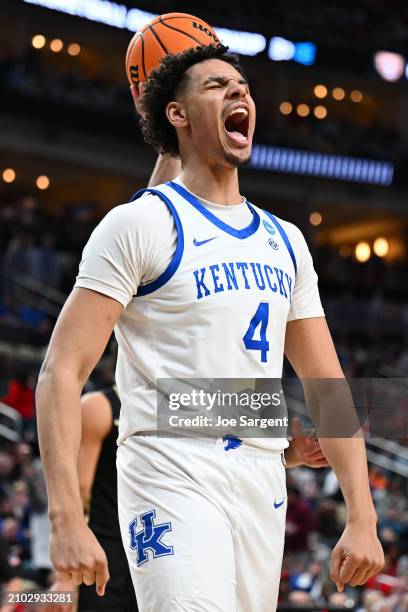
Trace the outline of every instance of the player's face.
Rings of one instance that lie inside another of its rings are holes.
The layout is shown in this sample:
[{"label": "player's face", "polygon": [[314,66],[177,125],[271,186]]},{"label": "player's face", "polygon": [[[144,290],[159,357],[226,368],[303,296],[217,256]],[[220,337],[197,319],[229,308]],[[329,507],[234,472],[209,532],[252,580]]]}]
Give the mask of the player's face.
[{"label": "player's face", "polygon": [[201,146],[203,155],[207,154],[211,160],[226,163],[230,166],[237,167],[248,161],[251,151],[256,116],[255,105],[250,93],[248,84],[242,75],[232,66],[226,62],[219,59],[211,59],[198,63],[190,68],[187,73],[188,80],[182,96],[185,103],[192,138],[195,144]]}]

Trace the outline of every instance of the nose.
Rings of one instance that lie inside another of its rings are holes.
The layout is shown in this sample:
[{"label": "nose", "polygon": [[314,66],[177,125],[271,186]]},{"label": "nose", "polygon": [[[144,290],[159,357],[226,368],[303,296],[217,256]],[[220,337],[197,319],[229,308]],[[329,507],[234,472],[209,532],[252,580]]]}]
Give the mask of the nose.
[{"label": "nose", "polygon": [[247,88],[245,84],[234,81],[230,81],[230,86],[229,86],[227,94],[229,99],[237,99],[244,98],[247,92]]}]

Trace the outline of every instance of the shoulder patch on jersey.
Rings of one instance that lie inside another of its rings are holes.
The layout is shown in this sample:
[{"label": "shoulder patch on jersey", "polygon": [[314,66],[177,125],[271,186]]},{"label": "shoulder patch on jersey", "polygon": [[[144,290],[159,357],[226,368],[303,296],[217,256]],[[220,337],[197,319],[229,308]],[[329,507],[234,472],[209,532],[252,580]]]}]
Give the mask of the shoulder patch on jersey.
[{"label": "shoulder patch on jersey", "polygon": [[263,220],[263,224],[265,228],[270,234],[274,235],[276,232],[275,228],[267,221],[265,220]]}]

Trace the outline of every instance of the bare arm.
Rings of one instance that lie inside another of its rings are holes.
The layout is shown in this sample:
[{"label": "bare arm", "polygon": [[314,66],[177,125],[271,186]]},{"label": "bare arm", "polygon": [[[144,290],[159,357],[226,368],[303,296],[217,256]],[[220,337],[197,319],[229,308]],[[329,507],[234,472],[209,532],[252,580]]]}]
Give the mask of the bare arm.
[{"label": "bare arm", "polygon": [[153,187],[174,179],[177,177],[181,170],[181,165],[180,158],[176,158],[168,154],[160,154],[157,160],[152,174],[148,183],[148,187]]},{"label": "bare arm", "polygon": [[[346,438],[320,437],[319,442],[324,454],[336,473],[347,507],[347,524],[353,527],[351,539],[366,536],[365,544],[357,547],[353,545],[353,554],[348,557],[336,547],[332,563],[332,574],[341,590],[344,583],[349,582],[353,585],[362,584],[381,569],[383,562],[382,551],[376,536],[376,515],[370,494],[365,446],[362,435]],[[308,392],[307,379],[345,379],[324,317],[317,318],[301,319],[288,322],[286,331],[285,352],[294,369],[304,385],[306,397]]]},{"label": "bare arm", "polygon": [[102,354],[111,335],[113,328],[123,309],[122,305],[113,299],[91,290],[76,288],[71,293],[57,321],[39,377],[36,396],[40,450],[46,477],[51,525],[51,560],[58,571],[67,579],[71,577],[78,583],[92,584],[96,579],[99,593],[103,593],[108,577],[105,555],[91,532],[86,526],[84,520],[77,468],[78,455],[81,435],[81,420],[80,397],[83,386]]}]

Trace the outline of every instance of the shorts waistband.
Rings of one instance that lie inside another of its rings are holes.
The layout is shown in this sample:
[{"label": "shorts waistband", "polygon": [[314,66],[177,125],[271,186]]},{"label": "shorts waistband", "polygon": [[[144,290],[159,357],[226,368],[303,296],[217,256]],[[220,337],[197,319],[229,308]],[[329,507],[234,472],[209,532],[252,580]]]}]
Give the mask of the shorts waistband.
[{"label": "shorts waistband", "polygon": [[195,446],[208,447],[222,450],[229,454],[229,450],[234,452],[230,454],[237,454],[237,450],[240,455],[254,456],[280,460],[285,464],[284,450],[267,449],[249,445],[241,442],[243,441],[235,436],[213,437],[205,437],[182,435],[177,435],[170,432],[150,431],[142,431],[134,434],[134,437],[143,437],[167,439],[172,440],[177,440]]}]

